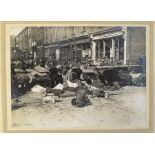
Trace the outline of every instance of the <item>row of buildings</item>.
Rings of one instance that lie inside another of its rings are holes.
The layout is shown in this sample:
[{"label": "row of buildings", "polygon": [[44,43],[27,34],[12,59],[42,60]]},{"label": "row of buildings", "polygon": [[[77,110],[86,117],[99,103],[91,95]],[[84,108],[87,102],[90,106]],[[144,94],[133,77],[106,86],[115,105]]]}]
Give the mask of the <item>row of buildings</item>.
[{"label": "row of buildings", "polygon": [[106,27],[82,26],[84,27],[78,26],[57,26],[59,27],[51,26],[47,26],[43,27],[26,27],[16,36],[10,36],[11,46],[12,59],[20,58],[20,59],[24,58],[24,60],[29,59],[51,59],[60,62],[66,61],[73,62],[77,61],[81,63],[84,63],[88,61],[92,62],[94,64],[99,64],[106,58],[114,62],[118,62],[122,64],[135,63],[140,57],[146,53],[146,27],[126,27],[120,26],[114,27],[110,27],[104,26]]}]

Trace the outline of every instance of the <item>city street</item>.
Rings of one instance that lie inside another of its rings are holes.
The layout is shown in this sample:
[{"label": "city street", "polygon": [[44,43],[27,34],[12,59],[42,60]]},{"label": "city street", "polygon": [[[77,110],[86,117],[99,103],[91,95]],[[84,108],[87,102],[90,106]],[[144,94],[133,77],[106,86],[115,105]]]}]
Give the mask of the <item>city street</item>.
[{"label": "city street", "polygon": [[31,128],[36,129],[34,128],[57,129],[84,129],[91,128],[102,129],[111,128],[109,129],[116,128],[145,128],[147,124],[147,108],[145,95],[146,91],[145,87],[138,87],[126,86],[117,91],[113,92],[109,92],[109,98],[100,98],[94,97],[93,99],[90,95],[89,99],[91,100],[92,104],[81,108],[75,107],[71,104],[71,99],[75,97],[64,97],[62,102],[58,102],[54,104],[41,104],[42,98],[41,93],[33,93],[30,91],[25,94],[19,98],[17,104],[23,105],[23,107],[16,109],[12,111],[12,123],[13,127],[18,128]]}]

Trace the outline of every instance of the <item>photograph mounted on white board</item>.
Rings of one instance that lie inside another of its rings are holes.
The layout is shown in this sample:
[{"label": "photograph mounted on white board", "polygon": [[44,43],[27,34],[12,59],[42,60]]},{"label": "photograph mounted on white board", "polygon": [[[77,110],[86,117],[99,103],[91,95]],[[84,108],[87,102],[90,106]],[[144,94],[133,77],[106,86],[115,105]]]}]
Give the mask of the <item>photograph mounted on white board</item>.
[{"label": "photograph mounted on white board", "polygon": [[67,129],[80,130],[90,129],[94,130],[119,129],[143,129],[148,128],[149,122],[149,116],[148,112],[149,106],[147,102],[147,71],[146,67],[147,37],[147,26],[114,26],[100,26],[77,25],[69,26],[60,26],[51,25],[47,26],[29,26],[27,25],[10,27],[10,64],[11,76],[10,80],[11,90],[11,129],[38,129],[61,130]]}]

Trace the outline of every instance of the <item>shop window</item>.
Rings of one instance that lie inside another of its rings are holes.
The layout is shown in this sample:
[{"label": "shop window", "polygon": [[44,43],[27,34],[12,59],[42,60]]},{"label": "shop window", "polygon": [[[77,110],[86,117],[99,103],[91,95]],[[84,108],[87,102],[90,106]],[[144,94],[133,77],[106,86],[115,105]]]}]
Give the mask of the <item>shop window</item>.
[{"label": "shop window", "polygon": [[124,56],[124,49],[125,48],[121,47],[119,53],[119,59],[122,60],[123,60]]},{"label": "shop window", "polygon": [[116,57],[117,60],[123,60],[124,58],[124,41],[122,37],[118,38],[117,38],[115,42],[115,45]]}]

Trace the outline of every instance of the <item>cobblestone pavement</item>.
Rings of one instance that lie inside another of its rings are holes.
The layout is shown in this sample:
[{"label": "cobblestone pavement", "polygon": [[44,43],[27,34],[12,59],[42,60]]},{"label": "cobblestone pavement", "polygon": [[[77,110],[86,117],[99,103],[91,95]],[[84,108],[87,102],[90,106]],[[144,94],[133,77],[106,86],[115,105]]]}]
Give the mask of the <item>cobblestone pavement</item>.
[{"label": "cobblestone pavement", "polygon": [[147,123],[147,109],[148,107],[146,103],[146,91],[145,87],[125,87],[120,90],[115,92],[111,92],[109,98],[90,98],[92,105],[86,106],[81,108],[75,107],[71,105],[71,99],[74,97],[69,97],[63,98],[63,102],[58,102],[54,104],[47,104],[45,105],[41,104],[41,93],[36,93],[28,92],[24,95],[19,98],[18,104],[24,105],[25,106],[18,109],[12,111],[12,126],[16,128],[30,128],[30,129],[34,128],[55,129],[92,129],[127,128],[142,128],[146,127]]}]

